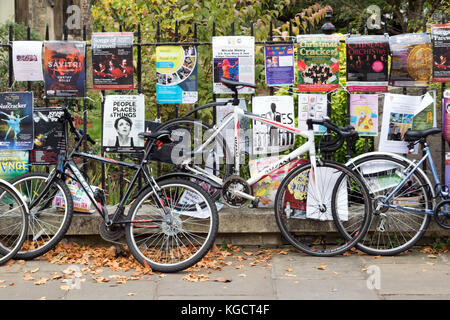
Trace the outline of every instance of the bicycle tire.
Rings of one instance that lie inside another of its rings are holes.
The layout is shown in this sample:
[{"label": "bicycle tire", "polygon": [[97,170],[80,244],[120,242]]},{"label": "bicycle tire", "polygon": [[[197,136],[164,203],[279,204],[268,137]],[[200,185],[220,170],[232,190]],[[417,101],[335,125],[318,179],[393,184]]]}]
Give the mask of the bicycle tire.
[{"label": "bicycle tire", "polygon": [[[367,230],[370,221],[371,211],[370,201],[367,189],[360,177],[342,164],[329,161],[319,161],[317,165],[317,171],[314,176],[318,183],[319,195],[310,182],[313,170],[310,161],[294,169],[283,179],[277,192],[274,205],[276,222],[284,238],[297,249],[310,255],[328,257],[341,254],[350,249],[362,238]],[[353,222],[344,224],[351,230],[345,235],[351,234],[351,241],[345,239],[336,224],[343,224],[344,220]],[[323,203],[326,208],[319,208],[319,203]],[[347,189],[343,189],[345,185]]]},{"label": "bicycle tire", "polygon": [[[411,165],[408,162],[385,155],[371,155],[358,159],[351,166],[352,170],[357,171],[363,179],[368,187],[373,203],[373,214],[368,234],[355,246],[362,251],[372,255],[380,255],[385,256],[396,255],[414,246],[421,238],[425,232],[431,220],[431,216],[427,214],[418,214],[397,210],[387,208],[386,212],[376,211],[377,199],[381,199],[391,192],[400,180],[401,175],[404,175],[405,169]],[[428,184],[421,174],[416,171],[412,175],[407,182],[393,197],[398,197],[392,200],[400,203],[405,202],[415,208],[430,209],[432,206],[432,196],[429,189],[427,188]],[[391,187],[381,190],[377,190],[375,184],[374,179],[389,181],[386,178],[390,178],[395,184]],[[367,173],[370,168],[385,168],[377,173]],[[364,173],[364,164],[370,164],[367,168]],[[421,202],[419,198],[424,199]],[[397,174],[399,178],[395,178]],[[402,198],[410,198],[405,200]]]},{"label": "bicycle tire", "polygon": [[[200,155],[194,155],[194,159],[191,158],[194,162],[195,167],[200,168],[208,172],[208,175],[213,175],[223,180],[231,174],[234,162],[229,149],[223,136],[219,133],[212,142],[206,146],[206,152]],[[171,138],[176,142],[180,143],[188,134],[185,132],[189,132],[190,140],[189,146],[184,145],[188,150],[193,152],[195,147],[199,148],[213,132],[215,129],[204,122],[200,120],[191,118],[177,118],[164,123],[159,126],[156,130],[168,130],[172,133]],[[221,193],[219,189],[215,189],[205,182],[198,180],[195,182],[201,185],[212,197],[215,201],[219,199]],[[170,172],[174,172],[174,164],[164,163],[162,169]],[[183,171],[187,169],[180,167]],[[201,130],[201,137],[198,136]]]},{"label": "bicycle tire", "polygon": [[0,180],[0,256],[0,265],[4,264],[15,256],[22,247],[27,236],[28,228],[28,210],[25,202],[11,184],[4,181]]},{"label": "bicycle tire", "polygon": [[[29,234],[23,248],[16,254],[15,259],[29,260],[40,256],[52,249],[59,243],[66,233],[71,223],[73,212],[73,199],[70,190],[61,179],[56,178],[52,183],[46,196],[37,204],[32,207],[29,206],[30,216],[28,221],[29,225]],[[40,195],[46,185],[49,173],[26,173],[11,180],[11,184],[22,194],[28,205]],[[65,204],[62,214],[54,204],[55,197],[60,205]],[[38,207],[45,204],[44,208]]]},{"label": "bicycle tire", "polygon": [[[175,272],[183,270],[192,266],[202,259],[210,249],[215,240],[218,230],[219,221],[216,207],[208,193],[195,183],[182,179],[170,179],[158,183],[161,193],[161,198],[164,202],[166,208],[170,209],[170,216],[163,213],[150,186],[146,187],[133,204],[128,212],[127,220],[132,222],[126,226],[126,240],[132,254],[144,266],[146,262],[153,270],[163,272]],[[193,199],[190,204],[181,197],[189,195]],[[167,220],[155,222],[151,220],[164,218]],[[169,217],[174,220],[171,225],[168,221]],[[185,190],[192,193],[186,195]],[[204,237],[200,236],[204,233],[208,234]],[[200,223],[205,222],[204,228]],[[181,248],[174,248],[177,244]],[[199,242],[199,247],[194,246]],[[162,248],[158,252],[157,248]],[[200,243],[201,239],[205,240]],[[148,223],[156,223],[151,225]]]}]

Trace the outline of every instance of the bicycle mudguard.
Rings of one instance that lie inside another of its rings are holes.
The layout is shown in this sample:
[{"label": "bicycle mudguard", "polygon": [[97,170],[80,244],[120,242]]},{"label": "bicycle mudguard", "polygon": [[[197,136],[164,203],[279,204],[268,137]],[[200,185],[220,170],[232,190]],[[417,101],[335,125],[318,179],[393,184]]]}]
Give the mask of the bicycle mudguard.
[{"label": "bicycle mudguard", "polygon": [[[412,163],[414,162],[400,155],[394,153],[384,152],[374,151],[376,152],[363,153],[365,154],[360,155],[349,160],[345,165],[351,168],[351,165],[356,161],[364,157],[375,155],[381,156],[386,155],[399,160],[404,161],[413,166],[413,167],[417,165],[417,163]],[[423,170],[420,167],[415,170],[424,178],[424,179],[428,185],[433,198],[433,200],[436,196],[435,192],[435,188],[432,185],[430,180]]]},{"label": "bicycle mudguard", "polygon": [[171,173],[163,175],[157,178],[154,179],[157,183],[164,180],[175,178],[193,179],[200,180],[207,183],[213,187],[217,189],[222,189],[222,186],[211,180],[203,176],[195,175],[190,173],[182,172],[173,172],[175,173]]}]

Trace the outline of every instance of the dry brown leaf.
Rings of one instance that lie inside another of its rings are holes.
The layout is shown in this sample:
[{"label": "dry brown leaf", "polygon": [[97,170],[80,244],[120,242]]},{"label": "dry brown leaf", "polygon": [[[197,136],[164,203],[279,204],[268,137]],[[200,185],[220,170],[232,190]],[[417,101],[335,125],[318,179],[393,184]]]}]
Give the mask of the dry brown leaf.
[{"label": "dry brown leaf", "polygon": [[288,273],[283,274],[288,277],[296,277],[296,275]]},{"label": "dry brown leaf", "polygon": [[338,275],[338,272],[334,271],[333,270],[333,274]]},{"label": "dry brown leaf", "polygon": [[291,268],[287,268],[286,270],[287,272],[291,272],[294,270]]},{"label": "dry brown leaf", "polygon": [[231,280],[233,279],[222,277],[220,277],[213,280],[213,281],[218,282],[222,282],[224,283],[233,281]]},{"label": "dry brown leaf", "polygon": [[38,299],[40,300],[46,300],[48,299],[44,296],[40,298]]},{"label": "dry brown leaf", "polygon": [[379,256],[373,256],[373,259],[377,259],[381,258],[381,255],[377,255]]},{"label": "dry brown leaf", "polygon": [[46,283],[48,279],[49,278],[41,278],[37,281],[33,283],[36,285],[41,285],[46,284]]},{"label": "dry brown leaf", "polygon": [[137,294],[135,293],[128,293],[127,296],[134,296]]},{"label": "dry brown leaf", "polygon": [[9,283],[9,286],[14,286],[15,284],[16,283],[13,282]]},{"label": "dry brown leaf", "polygon": [[70,290],[69,286],[63,285],[64,286],[60,286],[60,289],[64,291],[69,291]]},{"label": "dry brown leaf", "polygon": [[251,252],[243,252],[244,254],[248,256],[252,256],[254,254]]},{"label": "dry brown leaf", "polygon": [[24,265],[26,263],[25,260],[18,260],[17,263],[21,265]]},{"label": "dry brown leaf", "polygon": [[431,262],[430,262],[426,262],[427,265],[431,265],[432,266],[436,264]]},{"label": "dry brown leaf", "polygon": [[36,279],[34,278],[29,274],[25,274],[23,278],[24,281],[31,281]]},{"label": "dry brown leaf", "polygon": [[4,285],[0,285],[0,288],[6,288],[8,286]]},{"label": "dry brown leaf", "polygon": [[36,268],[30,271],[31,273],[35,273],[39,271],[39,267]]},{"label": "dry brown leaf", "polygon": [[322,262],[318,267],[319,270],[326,270],[327,266],[325,262]]},{"label": "dry brown leaf", "polygon": [[235,266],[235,269],[242,269],[243,267],[243,265],[239,265]]},{"label": "dry brown leaf", "polygon": [[11,266],[15,264],[15,260],[10,260],[4,264],[6,265],[4,266]]},{"label": "dry brown leaf", "polygon": [[247,275],[245,274],[240,274],[237,276],[242,277],[247,277]]},{"label": "dry brown leaf", "polygon": [[0,283],[3,283],[7,280],[0,280]]}]

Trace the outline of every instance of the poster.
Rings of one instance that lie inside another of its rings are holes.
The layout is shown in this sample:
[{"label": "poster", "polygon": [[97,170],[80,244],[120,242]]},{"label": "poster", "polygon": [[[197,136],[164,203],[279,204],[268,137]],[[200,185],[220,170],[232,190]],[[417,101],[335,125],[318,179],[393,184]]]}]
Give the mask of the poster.
[{"label": "poster", "polygon": [[442,104],[443,102],[442,109],[442,131],[443,137],[445,141],[450,142],[450,90],[445,90],[443,94],[443,99]]},{"label": "poster", "polygon": [[28,151],[4,151],[3,149],[0,153],[0,178],[8,181],[20,175],[27,173],[29,169],[28,156]]},{"label": "poster", "polygon": [[[422,129],[436,126],[435,107],[435,99],[429,92],[423,96],[413,96],[394,94],[386,94],[383,110],[382,126],[380,136],[379,151],[383,151],[396,153],[407,154],[408,152],[407,142],[403,141],[404,135],[408,130],[424,130]],[[417,144],[413,153],[417,153]]]},{"label": "poster", "polygon": [[[450,152],[446,152],[445,155],[445,186],[448,188],[450,188]],[[445,191],[445,188],[444,189]]]},{"label": "poster", "polygon": [[430,36],[425,33],[412,33],[410,34],[402,34],[390,37],[389,40],[391,56],[391,65],[389,85],[394,86],[406,86],[425,87],[428,85],[432,67],[432,53]]},{"label": "poster", "polygon": [[294,57],[293,53],[294,51],[292,45],[272,45],[268,46],[265,46],[265,77],[267,86],[290,85],[294,85]]},{"label": "poster", "polygon": [[[315,119],[320,120],[327,115],[327,94],[299,94],[298,102],[299,104],[298,110],[299,110],[298,124],[298,128],[303,131],[307,131],[308,127],[306,121],[308,119]],[[314,135],[322,135],[326,133],[326,129],[323,125],[313,125]]]},{"label": "poster", "polygon": [[44,44],[45,51],[44,56],[45,63],[44,67],[45,87],[45,93],[48,98],[55,97],[83,97],[85,94],[85,42],[77,41],[45,41]]},{"label": "poster", "polygon": [[42,60],[42,49],[43,41],[12,41],[13,61],[13,67],[14,77],[15,81],[43,81]]},{"label": "poster", "polygon": [[351,36],[347,35],[346,40],[347,68],[347,80],[346,84],[348,92],[386,92],[388,89],[388,60],[389,44],[388,37],[383,35],[357,36]]},{"label": "poster", "polygon": [[450,24],[442,24],[440,25],[433,25],[431,29],[432,34],[433,54],[432,82],[450,82]]},{"label": "poster", "polygon": [[296,47],[296,82],[299,91],[308,92],[326,92],[338,88],[339,84],[339,36],[335,35],[298,35]]},{"label": "poster", "polygon": [[29,152],[30,164],[37,165],[48,165],[57,163],[57,157],[60,152],[64,152],[66,149],[66,136],[64,123],[58,120],[65,114],[62,108],[54,107],[50,108],[40,108],[34,109],[33,115],[34,131],[34,148]]},{"label": "poster", "polygon": [[195,46],[158,46],[156,49],[156,67],[157,75],[156,98],[159,103],[195,104],[198,99],[197,52]]},{"label": "poster", "polygon": [[[232,91],[222,84],[220,80],[222,77],[236,81],[254,84],[255,82],[255,41],[254,37],[248,36],[223,36],[219,37],[213,37],[212,41],[213,53],[213,92],[218,94],[221,93],[232,93]],[[254,88],[244,87],[237,91],[241,94],[250,94],[254,93]]]},{"label": "poster", "polygon": [[0,93],[0,150],[10,149],[25,150],[31,150],[33,147],[33,92],[10,92],[6,93]]},{"label": "poster", "polygon": [[105,32],[101,33],[92,33],[92,60],[93,82],[93,89],[104,90],[130,90],[134,88],[133,83],[133,33],[129,32]]},{"label": "poster", "polygon": [[374,94],[350,94],[350,123],[356,130],[360,136],[378,136],[378,95]]},{"label": "poster", "polygon": [[[250,153],[250,143],[251,139],[250,132],[250,122],[249,118],[244,117],[240,117],[239,122],[239,135],[240,143],[239,147],[242,154],[245,152]],[[234,124],[233,119],[221,132],[221,133],[225,140],[229,150],[231,156],[234,156],[234,139],[235,131],[233,127]],[[218,128],[222,125],[224,120],[229,114],[233,112],[234,106],[230,103],[224,106],[216,106],[216,125]],[[245,111],[247,111],[246,101],[243,97],[239,101],[239,108]],[[217,98],[215,102],[225,102],[230,99],[224,98]]]},{"label": "poster", "polygon": [[[288,132],[279,128],[280,127],[271,126],[262,122],[253,120],[253,154],[261,154],[276,153],[287,150],[293,147],[295,139],[294,133]],[[252,99],[252,111],[253,113],[274,121],[293,127],[295,127],[294,108],[294,101],[292,96],[259,96]]]},{"label": "poster", "polygon": [[138,152],[142,150],[144,146],[144,139],[138,136],[138,133],[145,131],[145,106],[144,95],[110,95],[106,96],[105,101],[103,117],[103,138],[102,145],[105,152]]}]

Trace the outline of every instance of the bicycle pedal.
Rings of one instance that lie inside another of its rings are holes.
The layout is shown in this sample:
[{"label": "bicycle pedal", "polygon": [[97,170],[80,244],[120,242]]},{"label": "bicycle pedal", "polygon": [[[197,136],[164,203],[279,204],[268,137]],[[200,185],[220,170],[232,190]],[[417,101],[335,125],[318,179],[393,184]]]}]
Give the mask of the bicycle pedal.
[{"label": "bicycle pedal", "polygon": [[127,257],[127,256],[126,252],[121,249],[120,246],[121,245],[116,245],[116,249],[115,254],[116,258],[121,257]]},{"label": "bicycle pedal", "polygon": [[249,204],[249,208],[257,208],[260,201],[260,199],[258,198],[254,198],[256,199],[252,201],[251,204],[250,206]]}]

